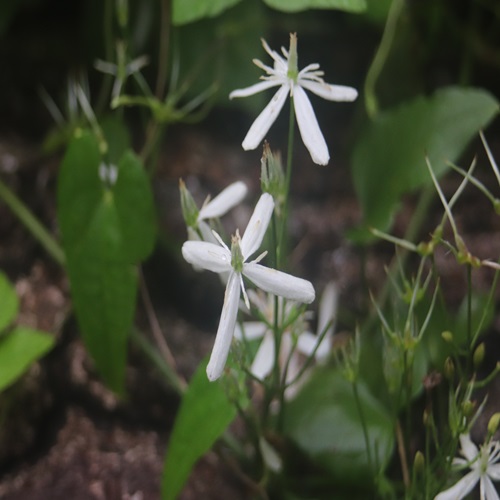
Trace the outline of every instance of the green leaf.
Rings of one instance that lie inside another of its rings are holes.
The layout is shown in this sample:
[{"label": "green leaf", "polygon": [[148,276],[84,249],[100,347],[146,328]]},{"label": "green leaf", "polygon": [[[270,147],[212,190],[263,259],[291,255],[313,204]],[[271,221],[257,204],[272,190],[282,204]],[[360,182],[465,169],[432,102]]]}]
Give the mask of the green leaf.
[{"label": "green leaf", "polygon": [[118,163],[124,151],[130,147],[130,138],[129,133],[122,119],[116,115],[109,115],[103,119],[101,119],[99,124],[102,130],[108,146],[108,150],[106,154],[107,158],[111,163],[116,164]]},{"label": "green leaf", "polygon": [[201,363],[193,377],[187,390],[183,397],[180,408],[175,421],[170,440],[162,478],[162,500],[173,500],[179,494],[193,467],[199,458],[208,451],[236,416],[236,408],[229,402],[221,382],[209,382],[206,375],[207,358]]},{"label": "green leaf", "polygon": [[363,210],[365,224],[383,230],[387,229],[402,194],[432,182],[425,161],[426,154],[438,176],[447,170],[446,161],[456,162],[470,140],[498,114],[498,102],[493,96],[484,90],[449,87],[439,90],[430,98],[420,96],[396,109],[380,113],[364,132],[355,149],[352,160],[354,184]]},{"label": "green leaf", "polygon": [[360,477],[366,477],[370,470],[362,423],[364,419],[370,444],[373,464],[383,471],[389,460],[393,449],[393,427],[391,418],[382,405],[371,395],[362,382],[358,381],[357,386],[363,417],[359,412],[352,386],[336,369],[320,369],[315,372],[313,376],[297,397],[288,406],[286,411],[285,432],[306,452],[314,459],[328,468],[335,480],[345,483],[357,483]]},{"label": "green leaf", "polygon": [[0,271],[0,332],[9,326],[15,319],[18,313],[19,303],[16,293],[5,274]]},{"label": "green leaf", "polygon": [[172,17],[174,25],[180,25],[185,24],[208,17],[214,17],[220,14],[224,11],[240,2],[242,0],[173,0],[172,9]]},{"label": "green leaf", "polygon": [[126,356],[127,339],[134,317],[137,287],[136,264],[148,256],[153,247],[155,235],[153,200],[148,179],[139,160],[130,152],[125,152],[118,163],[116,181],[112,186],[100,180],[99,169],[102,161],[96,139],[90,132],[81,131],[68,148],[61,168],[58,191],[58,211],[62,237],[67,259],[67,267],[75,309],[85,343],[106,383],[118,393],[122,393]]},{"label": "green leaf", "polygon": [[48,352],[54,344],[54,337],[47,333],[23,327],[17,327],[7,335],[0,338],[0,391],[8,387],[26,371],[30,366],[34,362]]},{"label": "green leaf", "polygon": [[296,12],[311,9],[336,9],[351,12],[363,12],[367,9],[366,0],[263,0],[267,5],[278,10],[286,12]]}]

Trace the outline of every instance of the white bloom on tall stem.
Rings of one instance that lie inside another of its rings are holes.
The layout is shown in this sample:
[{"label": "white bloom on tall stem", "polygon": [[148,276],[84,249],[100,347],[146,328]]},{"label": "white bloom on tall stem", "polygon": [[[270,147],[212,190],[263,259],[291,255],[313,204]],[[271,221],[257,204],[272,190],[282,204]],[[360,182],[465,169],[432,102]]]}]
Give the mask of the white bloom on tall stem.
[{"label": "white bloom on tall stem", "polygon": [[309,99],[304,88],[327,100],[334,101],[354,101],[358,94],[355,88],[346,86],[332,85],[324,82],[322,78],[324,72],[320,70],[319,64],[311,64],[298,71],[297,40],[296,34],[291,34],[289,51],[282,47],[283,56],[272,50],[263,39],[262,43],[264,48],[274,61],[274,67],[267,66],[257,59],[253,60],[254,64],[266,72],[267,76],[260,77],[263,81],[246,88],[233,91],[229,94],[230,99],[237,97],[246,97],[276,86],[280,87],[269,103],[255,120],[242,143],[244,150],[252,150],[258,147],[281,111],[288,95],[292,98],[297,121],[303,142],[309,151],[314,162],[320,165],[326,165],[329,160],[329,151]]},{"label": "white bloom on tall stem", "polygon": [[229,273],[221,316],[214,345],[207,368],[207,377],[212,381],[220,377],[225,366],[236,324],[240,295],[243,294],[246,305],[250,307],[243,280],[244,275],[258,287],[267,292],[293,300],[310,304],[315,298],[314,288],[310,282],[270,268],[260,265],[259,262],[267,252],[260,255],[253,261],[247,261],[260,247],[270,221],[274,207],[274,202],[271,195],[264,193],[260,198],[251,217],[243,237],[237,232],[232,238],[231,250],[227,247],[217,234],[218,244],[208,242],[192,241],[185,242],[182,248],[183,256],[189,263],[217,273]]},{"label": "white bloom on tall stem", "polygon": [[490,441],[482,445],[479,450],[476,445],[472,442],[468,434],[460,435],[461,453],[464,458],[460,457],[453,459],[453,465],[472,469],[452,487],[438,494],[434,500],[460,500],[467,496],[474,488],[479,481],[480,484],[480,496],[481,500],[498,500],[499,496],[493,483],[500,480],[500,443],[497,441]]}]

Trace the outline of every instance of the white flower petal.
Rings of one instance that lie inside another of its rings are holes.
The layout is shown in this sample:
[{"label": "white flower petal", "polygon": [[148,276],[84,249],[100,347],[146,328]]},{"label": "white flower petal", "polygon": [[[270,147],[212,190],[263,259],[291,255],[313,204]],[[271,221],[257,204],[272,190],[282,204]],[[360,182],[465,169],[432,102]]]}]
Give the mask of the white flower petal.
[{"label": "white flower petal", "polygon": [[495,481],[500,481],[500,464],[493,464],[488,466],[487,470],[487,474]]},{"label": "white flower petal", "polygon": [[312,106],[304,90],[300,85],[295,85],[293,95],[294,107],[300,132],[302,139],[312,158],[315,163],[321,165],[326,165],[329,160],[329,154],[327,146],[319,126]]},{"label": "white flower petal", "polygon": [[461,452],[468,462],[472,462],[478,455],[479,451],[477,447],[470,438],[469,434],[461,434],[459,437],[461,448]]},{"label": "white flower petal", "polygon": [[243,149],[248,150],[253,150],[259,146],[267,133],[269,129],[276,119],[280,112],[284,104],[289,92],[289,88],[288,84],[283,84],[254,122],[250,128],[242,144]]},{"label": "white flower petal", "polygon": [[250,341],[264,337],[265,334],[269,327],[264,323],[260,321],[248,321],[250,322],[244,322],[242,326],[237,323],[235,331],[235,337],[239,340],[245,339]]},{"label": "white flower petal", "polygon": [[327,100],[341,102],[348,102],[353,101],[357,98],[358,94],[357,90],[348,86],[334,85],[323,82],[322,83],[305,79],[299,79],[299,85],[319,96]]},{"label": "white flower petal", "polygon": [[198,227],[201,233],[202,237],[202,241],[209,242],[214,244],[218,246],[220,246],[218,241],[214,235],[211,228],[210,227],[207,223],[202,220],[198,222]]},{"label": "white flower petal", "polygon": [[188,241],[183,244],[182,253],[185,260],[194,266],[204,269],[219,273],[231,270],[231,256],[227,249],[215,244],[209,242],[193,241]]},{"label": "white flower petal", "polygon": [[274,201],[272,196],[268,193],[261,194],[261,196],[248,223],[246,230],[241,239],[240,246],[244,260],[246,260],[259,249],[268,227],[274,208]]},{"label": "white flower petal", "polygon": [[305,331],[301,333],[298,337],[297,342],[297,349],[303,354],[307,357],[311,356],[320,338],[310,332]]},{"label": "white flower petal", "polygon": [[332,336],[334,329],[334,320],[337,312],[338,298],[338,286],[333,282],[329,282],[326,286],[322,294],[318,312],[318,321],[317,332],[320,336],[328,325],[328,331],[325,336]]},{"label": "white flower petal", "polygon": [[251,367],[251,373],[260,380],[263,380],[271,371],[274,365],[275,350],[274,349],[274,339],[272,334],[269,330],[264,337],[259,347]]},{"label": "white flower petal", "polygon": [[238,89],[233,91],[228,95],[230,99],[236,98],[247,97],[263,91],[268,89],[282,84],[281,80],[272,79],[268,79],[270,80],[265,80],[258,83],[242,89]]},{"label": "white flower petal", "polygon": [[455,485],[448,489],[440,493],[436,496],[434,500],[460,500],[464,498],[468,493],[472,491],[479,479],[479,474],[477,471],[473,470],[466,475],[458,481]]},{"label": "white flower petal", "polygon": [[483,475],[480,482],[481,498],[485,498],[487,500],[500,500],[497,492],[495,487],[493,483],[489,477],[485,475]]},{"label": "white flower petal", "polygon": [[240,296],[240,278],[239,273],[232,272],[229,277],[228,283],[226,288],[223,307],[216,337],[208,365],[206,370],[209,381],[217,380],[221,375],[225,366],[235,328]]},{"label": "white flower petal", "polygon": [[280,271],[262,266],[262,265],[251,262],[252,263],[245,263],[243,267],[243,274],[249,278],[252,282],[260,288],[265,291],[291,300],[295,300],[304,303],[311,303],[315,297],[315,292],[313,286],[309,281],[289,275]]},{"label": "white flower petal", "polygon": [[243,182],[240,181],[233,183],[224,189],[221,193],[208,203],[202,207],[199,213],[198,220],[217,218],[222,216],[235,206],[241,202],[246,195],[248,190],[246,186]]}]

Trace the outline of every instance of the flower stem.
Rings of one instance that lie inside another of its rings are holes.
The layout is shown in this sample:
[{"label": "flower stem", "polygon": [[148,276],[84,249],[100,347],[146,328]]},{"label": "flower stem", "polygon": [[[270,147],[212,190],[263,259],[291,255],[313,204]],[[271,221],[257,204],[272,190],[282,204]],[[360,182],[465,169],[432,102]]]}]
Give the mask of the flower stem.
[{"label": "flower stem", "polygon": [[61,247],[53,237],[20,199],[0,180],[0,197],[9,207],[17,217],[31,233],[35,238],[45,249],[52,258],[61,265],[64,265],[65,259],[64,253]]},{"label": "flower stem", "polygon": [[365,93],[365,105],[368,116],[372,119],[376,116],[379,110],[379,106],[375,89],[376,83],[388,57],[395,34],[396,30],[397,22],[404,7],[404,0],[394,0],[391,5],[388,14],[383,34],[378,48],[367,74],[364,87]]},{"label": "flower stem", "polygon": [[287,224],[289,212],[289,197],[291,181],[292,168],[294,135],[295,123],[295,116],[293,102],[291,102],[290,105],[289,124],[288,137],[287,160],[285,179],[285,185],[283,209],[283,214],[280,237],[278,243],[278,253],[279,259],[277,263],[277,269],[283,268],[283,256],[287,254],[286,250],[288,245],[287,230]]}]

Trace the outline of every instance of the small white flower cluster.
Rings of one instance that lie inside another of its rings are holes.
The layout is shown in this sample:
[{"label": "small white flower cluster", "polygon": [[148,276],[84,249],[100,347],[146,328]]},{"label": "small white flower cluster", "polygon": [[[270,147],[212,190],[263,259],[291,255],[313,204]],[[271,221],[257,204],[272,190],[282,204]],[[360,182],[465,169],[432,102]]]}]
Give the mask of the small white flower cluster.
[{"label": "small white flower cluster", "polygon": [[[291,300],[310,304],[315,299],[315,290],[310,282],[264,266],[259,263],[267,253],[260,254],[255,260],[249,260],[260,247],[271,219],[274,208],[274,202],[271,195],[264,193],[260,198],[251,217],[246,230],[241,238],[238,229],[233,236],[230,249],[213,229],[212,231],[213,238],[217,241],[186,241],[181,249],[184,257],[192,266],[228,275],[223,307],[215,342],[207,369],[208,378],[213,381],[220,377],[225,365],[235,330],[240,296],[243,295],[245,304],[250,307],[243,276],[247,278],[263,291]],[[204,205],[205,213],[221,215],[234,206],[235,189],[233,184],[211,202],[217,204],[217,210],[212,210],[210,204]]]}]

